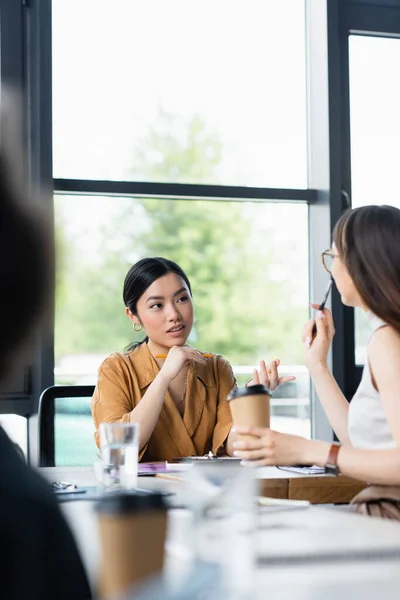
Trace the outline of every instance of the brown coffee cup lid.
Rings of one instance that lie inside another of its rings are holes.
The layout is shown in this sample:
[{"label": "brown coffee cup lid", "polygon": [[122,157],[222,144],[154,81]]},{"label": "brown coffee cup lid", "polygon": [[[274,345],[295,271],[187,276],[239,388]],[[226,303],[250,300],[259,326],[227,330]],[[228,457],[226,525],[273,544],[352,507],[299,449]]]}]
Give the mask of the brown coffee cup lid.
[{"label": "brown coffee cup lid", "polygon": [[247,396],[264,394],[269,396],[273,396],[272,395],[271,391],[265,386],[261,384],[251,385],[253,386],[241,387],[237,387],[228,395],[227,400],[229,401],[235,399],[239,397]]},{"label": "brown coffee cup lid", "polygon": [[99,501],[96,506],[97,512],[104,514],[115,515],[141,511],[162,510],[166,511],[168,507],[164,494],[159,492],[142,490],[134,492],[120,492],[106,493]]}]

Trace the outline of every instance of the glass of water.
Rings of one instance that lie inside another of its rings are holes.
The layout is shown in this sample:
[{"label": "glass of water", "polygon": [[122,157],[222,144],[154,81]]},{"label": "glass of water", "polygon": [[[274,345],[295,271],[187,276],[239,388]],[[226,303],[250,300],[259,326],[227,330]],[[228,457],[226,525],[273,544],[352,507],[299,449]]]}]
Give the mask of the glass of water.
[{"label": "glass of water", "polygon": [[139,441],[139,423],[100,423],[100,445],[103,467],[102,483],[105,489],[111,491],[119,489],[132,489],[137,487],[138,463]]},{"label": "glass of water", "polygon": [[255,469],[246,468],[237,462],[225,462],[216,460],[197,463],[187,472],[185,491],[187,505],[192,509],[193,519],[192,551],[195,562],[199,564],[214,564],[219,566],[221,571],[221,584],[224,590],[224,597],[237,600],[254,599],[253,586],[256,560],[255,549],[256,501],[259,491],[259,486]]}]

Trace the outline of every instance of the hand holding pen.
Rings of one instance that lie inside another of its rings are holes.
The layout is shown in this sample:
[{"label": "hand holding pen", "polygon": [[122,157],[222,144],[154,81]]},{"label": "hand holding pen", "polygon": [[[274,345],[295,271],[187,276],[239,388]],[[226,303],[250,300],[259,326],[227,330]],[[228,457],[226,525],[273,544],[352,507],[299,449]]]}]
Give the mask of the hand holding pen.
[{"label": "hand holding pen", "polygon": [[305,325],[303,329],[302,338],[303,343],[306,349],[305,356],[305,361],[306,365],[309,369],[318,364],[326,365],[329,348],[335,332],[331,311],[325,308],[325,304],[332,286],[332,279],[326,290],[323,300],[320,304],[311,304],[311,307],[317,311],[316,319],[310,319]]},{"label": "hand holding pen", "polygon": [[[325,306],[326,303],[333,284],[333,280],[332,277],[329,281],[329,282],[325,291],[324,296],[320,305],[311,304],[312,308],[317,309],[318,309],[318,311],[323,313]],[[312,331],[312,339],[314,338],[317,333],[317,328],[315,322]]]}]

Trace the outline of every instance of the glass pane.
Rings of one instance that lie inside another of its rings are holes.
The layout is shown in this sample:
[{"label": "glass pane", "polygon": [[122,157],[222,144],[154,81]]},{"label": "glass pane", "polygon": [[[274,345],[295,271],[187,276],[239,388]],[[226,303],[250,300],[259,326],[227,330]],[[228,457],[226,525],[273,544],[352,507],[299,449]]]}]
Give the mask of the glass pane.
[{"label": "glass pane", "polygon": [[204,0],[195,2],[184,0],[110,0],[103,2],[96,0],[53,0],[53,87],[54,175],[58,178],[101,179],[260,186],[265,187],[307,187],[306,124],[305,20],[303,0],[256,0],[234,3],[229,0]]},{"label": "glass pane", "polygon": [[74,398],[58,398],[55,402],[54,436],[55,446],[55,466],[92,466],[96,459],[99,457],[97,448],[95,444],[93,432],[93,420],[91,412],[91,397],[86,397]]},{"label": "glass pane", "polygon": [[309,435],[309,378],[303,363],[303,347],[300,339],[301,327],[308,317],[308,214],[306,204],[275,203],[213,202],[193,200],[140,199],[108,197],[55,196],[55,206],[58,253],[55,344],[56,354],[55,380],[57,384],[95,384],[98,365],[110,352],[121,351],[133,341],[143,339],[143,333],[135,334],[124,312],[122,289],[124,278],[132,263],[145,256],[164,256],[179,263],[188,274],[192,284],[195,312],[195,325],[188,341],[197,348],[222,354],[231,362],[240,385],[251,379],[252,369],[260,359],[282,359],[282,372],[294,373],[298,380],[277,390],[273,398],[273,426],[279,429]]},{"label": "glass pane", "polygon": [[[398,151],[400,135],[400,81],[398,74],[400,67],[400,40],[396,38],[386,38],[352,35],[349,40],[350,98],[352,203],[353,207],[374,204],[390,204],[400,208],[400,176]],[[364,364],[367,344],[371,330],[360,310],[356,309],[355,329],[356,341],[356,364]]]},{"label": "glass pane", "polygon": [[5,431],[11,440],[17,445],[17,449],[21,450],[25,457],[27,456],[27,419],[21,416],[12,414],[0,414],[0,425]]}]

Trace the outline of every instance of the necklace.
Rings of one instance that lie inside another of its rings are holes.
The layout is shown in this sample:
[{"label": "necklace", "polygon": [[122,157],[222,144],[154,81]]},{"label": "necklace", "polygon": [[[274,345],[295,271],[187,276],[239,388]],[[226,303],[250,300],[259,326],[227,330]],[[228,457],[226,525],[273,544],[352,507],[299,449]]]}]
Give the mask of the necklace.
[{"label": "necklace", "polygon": [[186,382],[183,394],[181,399],[177,405],[177,408],[179,408],[185,399],[186,392],[187,388],[187,384]]},{"label": "necklace", "polygon": [[179,408],[185,399],[187,388],[188,377],[188,373],[187,372],[185,383],[183,394],[179,402],[176,406]]}]

